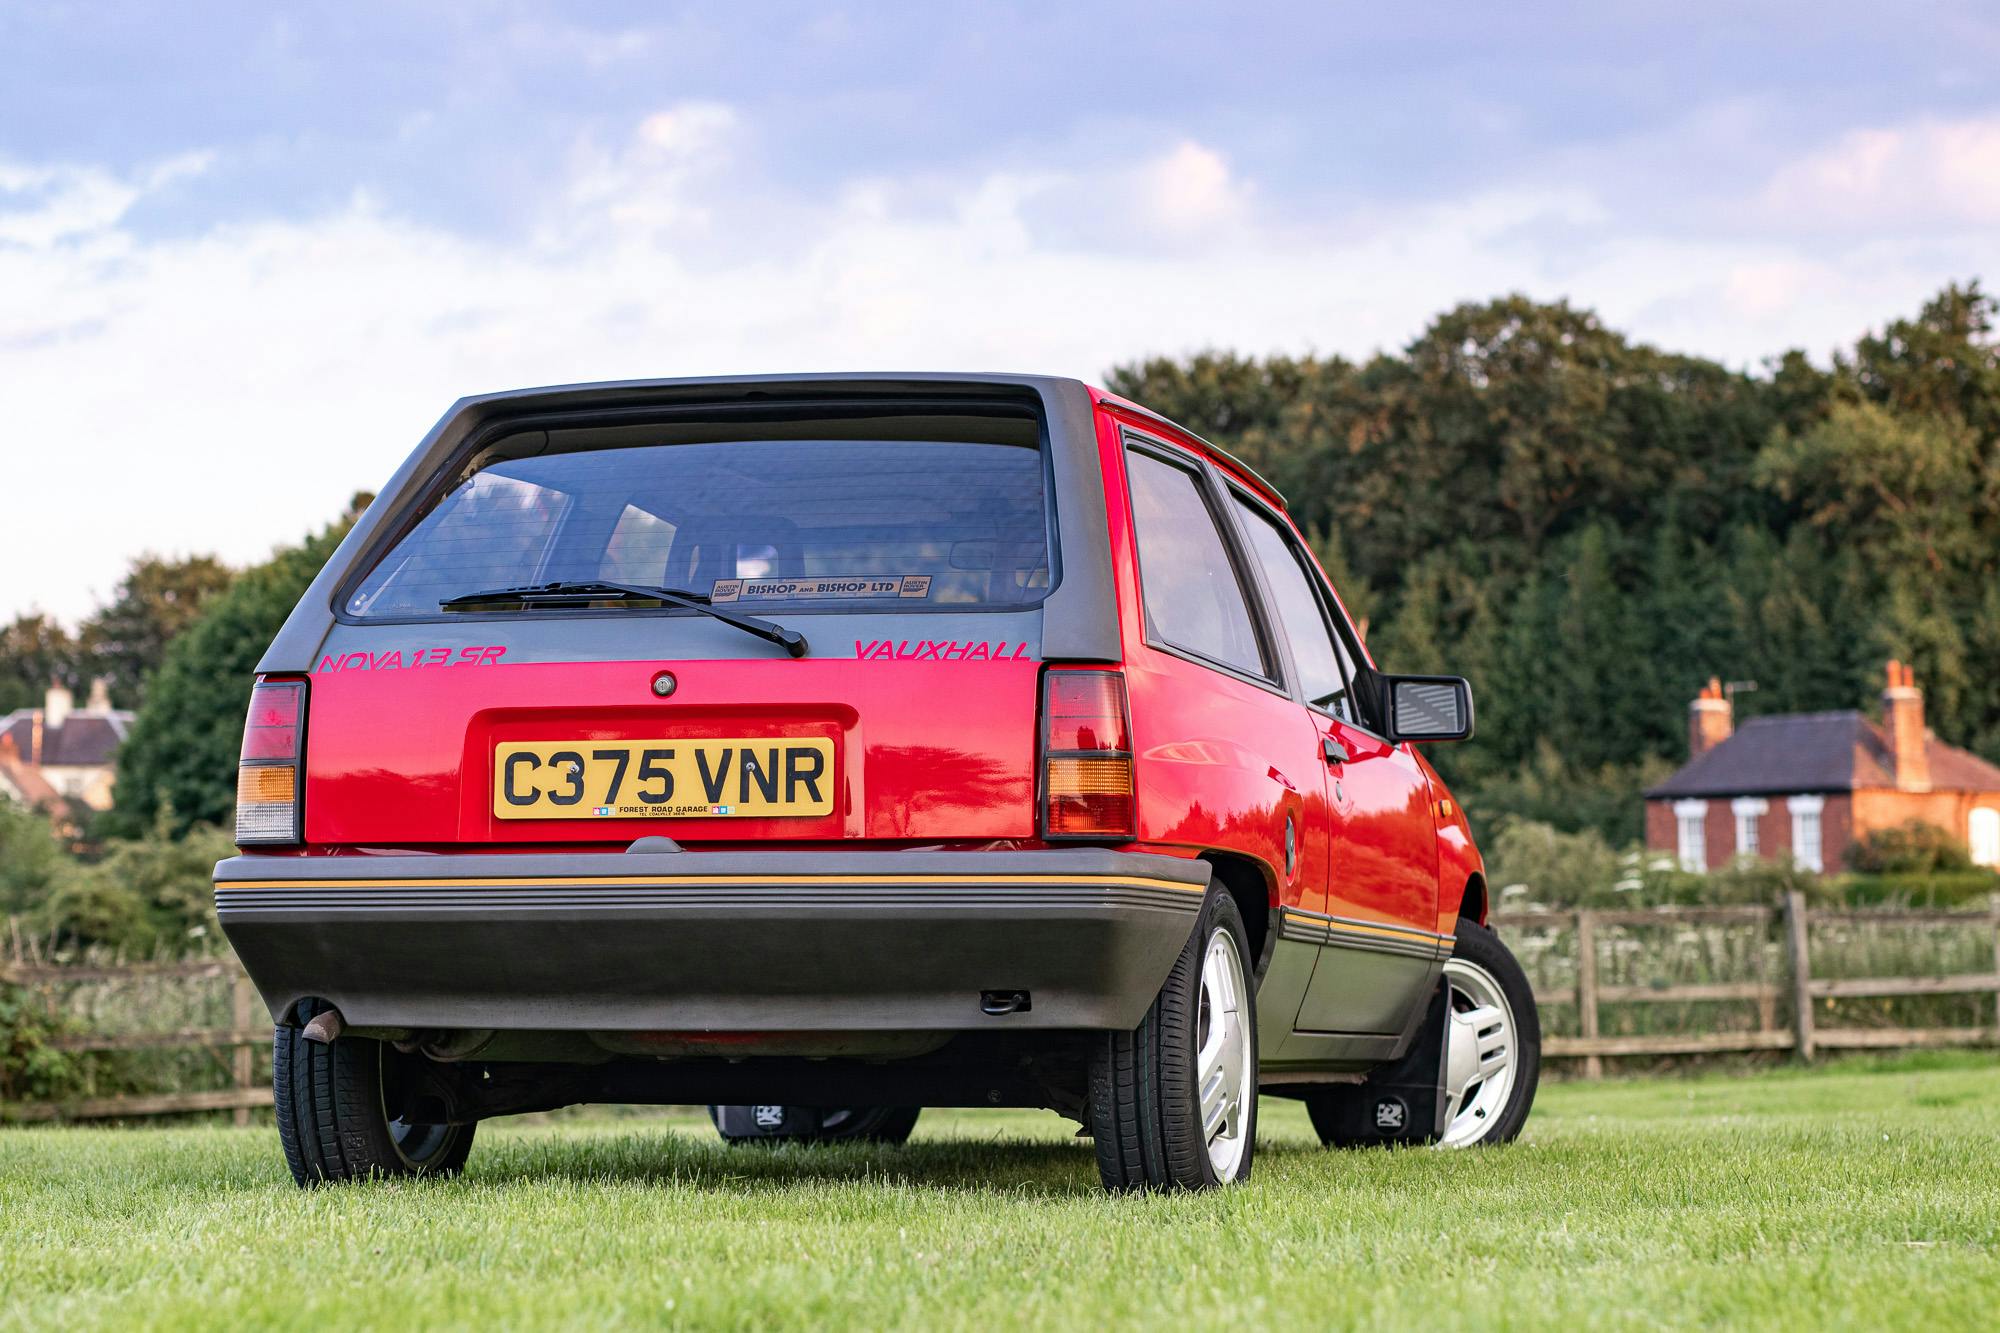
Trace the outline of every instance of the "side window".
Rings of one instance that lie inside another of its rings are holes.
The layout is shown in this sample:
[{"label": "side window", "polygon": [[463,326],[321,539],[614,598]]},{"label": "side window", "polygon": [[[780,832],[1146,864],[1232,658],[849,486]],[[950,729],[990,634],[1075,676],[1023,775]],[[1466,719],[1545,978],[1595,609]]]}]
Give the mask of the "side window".
[{"label": "side window", "polygon": [[1260,646],[1243,589],[1195,473],[1142,452],[1127,451],[1128,476],[1146,610],[1155,631],[1170,644],[1247,673],[1268,677],[1271,673]]},{"label": "side window", "polygon": [[1316,706],[1352,723],[1360,720],[1348,687],[1355,671],[1349,655],[1332,630],[1305,557],[1292,536],[1261,508],[1233,496],[1249,545],[1271,591],[1277,614],[1289,638],[1305,697]]}]

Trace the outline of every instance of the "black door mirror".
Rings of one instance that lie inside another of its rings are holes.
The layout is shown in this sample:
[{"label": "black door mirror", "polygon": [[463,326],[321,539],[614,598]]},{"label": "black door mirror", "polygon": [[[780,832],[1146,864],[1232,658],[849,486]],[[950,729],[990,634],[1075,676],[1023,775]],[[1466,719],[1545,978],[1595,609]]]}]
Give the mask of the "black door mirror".
[{"label": "black door mirror", "polygon": [[1394,742],[1456,741],[1468,739],[1473,733],[1474,715],[1469,681],[1455,676],[1384,675],[1378,677],[1379,697],[1386,701],[1388,739]]}]

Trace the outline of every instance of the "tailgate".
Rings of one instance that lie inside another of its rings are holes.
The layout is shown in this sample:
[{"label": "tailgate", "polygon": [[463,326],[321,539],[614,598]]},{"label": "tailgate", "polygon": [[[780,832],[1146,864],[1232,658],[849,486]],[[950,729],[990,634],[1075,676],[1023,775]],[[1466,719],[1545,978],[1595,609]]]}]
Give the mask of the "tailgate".
[{"label": "tailgate", "polygon": [[[309,844],[360,845],[623,843],[652,832],[690,841],[975,840],[1034,837],[1039,616],[1031,613],[994,616],[798,617],[813,650],[796,661],[715,623],[684,618],[575,621],[509,626],[506,646],[476,642],[475,626],[439,627],[428,636],[347,625],[337,629],[310,680],[305,833]],[[672,640],[689,654],[608,660],[637,638]],[[654,682],[671,675],[672,693],[660,698]]]}]

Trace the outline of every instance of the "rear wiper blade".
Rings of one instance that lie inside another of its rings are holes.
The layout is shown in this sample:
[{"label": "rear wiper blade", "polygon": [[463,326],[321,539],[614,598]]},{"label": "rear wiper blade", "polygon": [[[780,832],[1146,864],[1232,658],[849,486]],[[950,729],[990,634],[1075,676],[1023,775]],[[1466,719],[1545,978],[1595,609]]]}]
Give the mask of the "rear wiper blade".
[{"label": "rear wiper blade", "polygon": [[675,588],[644,588],[593,580],[572,580],[530,585],[515,585],[460,594],[443,600],[438,604],[446,608],[492,602],[551,601],[579,601],[606,600],[612,597],[642,597],[647,600],[660,600],[662,594],[671,594],[679,599],[707,604],[710,595],[691,590]]},{"label": "rear wiper blade", "polygon": [[711,606],[709,596],[695,591],[600,580],[588,580],[517,586],[466,593],[439,601],[440,608],[449,609],[487,603],[583,603],[603,599],[608,595],[656,601],[698,612],[783,647],[793,659],[806,655],[808,643],[801,633],[757,617],[742,615]]}]

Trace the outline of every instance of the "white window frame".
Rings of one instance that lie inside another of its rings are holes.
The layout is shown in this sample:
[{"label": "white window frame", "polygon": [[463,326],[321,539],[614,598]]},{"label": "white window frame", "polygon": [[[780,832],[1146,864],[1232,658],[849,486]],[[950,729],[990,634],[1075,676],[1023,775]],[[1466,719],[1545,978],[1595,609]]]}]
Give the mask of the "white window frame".
[{"label": "white window frame", "polygon": [[1706,871],[1706,850],[1705,821],[1708,805],[1707,800],[1685,800],[1675,802],[1672,807],[1676,822],[1677,840],[1677,858],[1683,870],[1698,873]]},{"label": "white window frame", "polygon": [[1734,842],[1735,854],[1739,856],[1759,856],[1761,840],[1757,821],[1768,812],[1768,802],[1764,798],[1742,797],[1731,801],[1731,811],[1734,818]]},{"label": "white window frame", "polygon": [[1971,810],[1968,816],[1968,843],[1973,864],[2000,868],[2000,808],[1981,806]]},{"label": "white window frame", "polygon": [[1791,822],[1792,858],[1799,867],[1817,873],[1824,872],[1823,821],[1824,796],[1816,795],[1794,795],[1785,799]]}]

